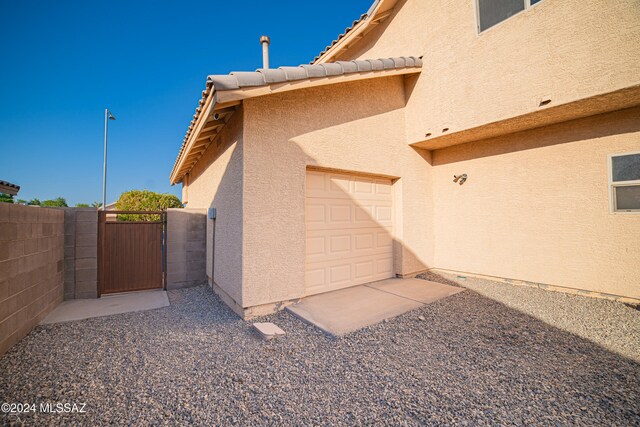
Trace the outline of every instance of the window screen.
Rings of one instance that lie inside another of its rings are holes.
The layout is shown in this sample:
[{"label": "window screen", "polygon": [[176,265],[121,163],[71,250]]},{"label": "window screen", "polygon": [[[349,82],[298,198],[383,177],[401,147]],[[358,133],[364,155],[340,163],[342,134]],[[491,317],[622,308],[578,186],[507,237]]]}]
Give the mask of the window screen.
[{"label": "window screen", "polygon": [[640,185],[633,185],[629,186],[620,186],[615,188],[616,208],[617,211],[624,210],[640,210]]},{"label": "window screen", "polygon": [[612,157],[612,182],[640,180],[640,154],[631,154],[627,155],[616,156]]},{"label": "window screen", "polygon": [[484,31],[485,29],[489,28],[519,12],[525,9],[525,0],[478,0],[479,14],[479,19],[480,31]]},{"label": "window screen", "polygon": [[542,0],[530,0],[530,4],[533,5],[541,1]]}]

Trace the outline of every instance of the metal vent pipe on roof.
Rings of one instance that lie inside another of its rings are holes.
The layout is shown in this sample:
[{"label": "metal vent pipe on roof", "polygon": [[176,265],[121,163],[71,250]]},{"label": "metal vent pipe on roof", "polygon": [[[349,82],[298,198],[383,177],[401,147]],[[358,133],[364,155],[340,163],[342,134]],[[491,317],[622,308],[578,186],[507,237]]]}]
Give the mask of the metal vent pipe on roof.
[{"label": "metal vent pipe on roof", "polygon": [[264,35],[260,37],[260,42],[262,46],[263,62],[263,68],[268,70],[269,66],[269,49],[270,39],[268,36]]}]

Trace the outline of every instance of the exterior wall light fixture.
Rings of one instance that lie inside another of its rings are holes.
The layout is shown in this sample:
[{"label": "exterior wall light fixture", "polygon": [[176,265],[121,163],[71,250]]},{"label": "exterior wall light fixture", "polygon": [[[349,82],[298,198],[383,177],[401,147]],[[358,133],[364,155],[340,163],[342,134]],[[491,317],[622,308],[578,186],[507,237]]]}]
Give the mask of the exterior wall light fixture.
[{"label": "exterior wall light fixture", "polygon": [[467,173],[460,175],[454,175],[453,183],[457,183],[460,185],[464,184],[464,183],[467,179]]}]

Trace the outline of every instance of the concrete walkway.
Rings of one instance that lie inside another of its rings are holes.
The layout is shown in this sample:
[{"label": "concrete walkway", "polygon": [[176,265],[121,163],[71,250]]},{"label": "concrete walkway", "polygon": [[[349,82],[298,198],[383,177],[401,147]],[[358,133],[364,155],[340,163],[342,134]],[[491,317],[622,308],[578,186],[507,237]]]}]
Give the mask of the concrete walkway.
[{"label": "concrete walkway", "polygon": [[463,291],[464,289],[456,287],[414,278],[406,279],[389,279],[330,292],[308,297],[293,305],[286,307],[288,311],[305,321],[309,322],[330,335],[337,336],[343,335],[397,316],[443,298]]},{"label": "concrete walkway", "polygon": [[154,290],[123,294],[105,296],[95,299],[81,299],[64,301],[53,310],[40,324],[47,324],[65,322],[132,312],[154,309],[169,306],[169,302],[166,291],[160,290]]}]

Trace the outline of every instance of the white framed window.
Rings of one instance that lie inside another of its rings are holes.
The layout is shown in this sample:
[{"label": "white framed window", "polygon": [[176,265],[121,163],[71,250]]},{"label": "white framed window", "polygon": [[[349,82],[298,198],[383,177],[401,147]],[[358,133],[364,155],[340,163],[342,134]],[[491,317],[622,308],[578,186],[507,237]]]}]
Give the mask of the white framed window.
[{"label": "white framed window", "polygon": [[640,213],[640,151],[627,153],[610,155],[608,156],[609,170],[609,189],[611,212],[616,213]]},{"label": "white framed window", "polygon": [[540,2],[542,0],[476,0],[478,34],[517,14],[527,9]]}]

